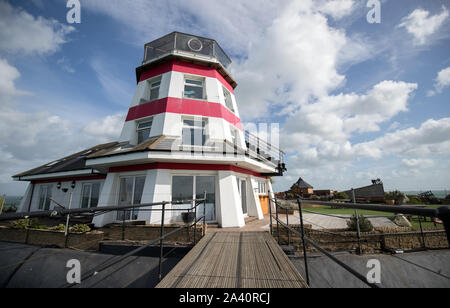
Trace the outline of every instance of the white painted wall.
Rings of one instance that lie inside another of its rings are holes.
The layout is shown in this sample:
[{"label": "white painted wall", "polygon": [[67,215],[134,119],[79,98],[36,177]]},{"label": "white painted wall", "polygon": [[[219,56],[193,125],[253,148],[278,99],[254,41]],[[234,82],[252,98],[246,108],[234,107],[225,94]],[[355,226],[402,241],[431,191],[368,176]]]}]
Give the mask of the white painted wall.
[{"label": "white painted wall", "polygon": [[219,225],[224,228],[237,227],[243,227],[245,224],[244,216],[242,211],[240,197],[238,190],[235,173],[226,171],[218,171],[219,183],[219,205],[217,211],[220,212],[220,218]]}]

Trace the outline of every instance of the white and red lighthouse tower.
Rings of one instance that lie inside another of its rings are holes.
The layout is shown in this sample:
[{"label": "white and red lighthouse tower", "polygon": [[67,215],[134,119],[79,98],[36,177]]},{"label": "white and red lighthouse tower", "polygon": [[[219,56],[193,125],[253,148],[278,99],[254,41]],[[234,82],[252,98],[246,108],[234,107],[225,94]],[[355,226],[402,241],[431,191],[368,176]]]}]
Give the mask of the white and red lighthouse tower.
[{"label": "white and red lighthouse tower", "polygon": [[[85,161],[84,170],[94,170],[101,184],[95,206],[132,204],[201,198],[207,193],[207,207],[206,214],[208,221],[217,223],[223,227],[241,227],[245,225],[245,216],[252,216],[262,219],[267,210],[267,193],[272,190],[269,176],[282,175],[284,170],[283,153],[275,147],[243,130],[234,93],[237,85],[227,70],[231,61],[215,40],[174,32],[145,45],[145,54],[143,64],[136,69],[137,87],[118,142],[99,146],[82,154]],[[123,217],[124,213],[108,213],[94,218],[95,225],[100,226],[124,219],[129,220],[143,220],[150,224],[161,222],[160,212],[140,211],[136,210]],[[14,177],[23,180],[31,176],[34,180],[32,185],[43,183],[48,186],[52,179],[40,178],[38,174],[23,173]],[[173,211],[166,218],[168,223],[180,221],[179,213]],[[80,201],[85,195],[84,182],[89,180],[84,177],[80,186]],[[56,177],[55,181],[64,182],[64,177]],[[23,203],[33,204],[32,197]],[[32,193],[35,188],[31,188],[27,193]]]}]

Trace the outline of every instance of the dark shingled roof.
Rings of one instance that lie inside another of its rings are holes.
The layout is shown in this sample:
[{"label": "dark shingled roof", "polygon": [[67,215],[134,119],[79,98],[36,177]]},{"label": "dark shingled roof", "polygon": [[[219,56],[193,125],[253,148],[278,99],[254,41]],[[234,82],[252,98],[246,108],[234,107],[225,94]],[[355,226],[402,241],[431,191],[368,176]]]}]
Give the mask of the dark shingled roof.
[{"label": "dark shingled roof", "polygon": [[313,186],[312,186],[306,182],[300,177],[298,181],[294,184],[295,187],[300,188],[313,188]]},{"label": "dark shingled roof", "polygon": [[106,150],[115,147],[119,142],[111,142],[113,143],[101,144],[82,151],[63,158],[46,164],[38,167],[13,176],[13,178],[17,178],[36,175],[46,174],[60,172],[66,172],[70,171],[91,169],[90,167],[86,167],[86,159],[88,155],[91,155],[97,152]]}]

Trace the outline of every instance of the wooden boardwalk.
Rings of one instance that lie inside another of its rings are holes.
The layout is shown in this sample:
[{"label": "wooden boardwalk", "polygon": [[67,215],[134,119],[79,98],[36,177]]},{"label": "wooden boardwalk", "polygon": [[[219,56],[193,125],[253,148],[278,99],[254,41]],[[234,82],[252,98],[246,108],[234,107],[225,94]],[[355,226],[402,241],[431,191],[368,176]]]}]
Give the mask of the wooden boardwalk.
[{"label": "wooden boardwalk", "polygon": [[218,232],[216,233],[208,233],[175,267],[160,283],[156,288],[307,288],[307,284],[274,239],[268,232]]}]

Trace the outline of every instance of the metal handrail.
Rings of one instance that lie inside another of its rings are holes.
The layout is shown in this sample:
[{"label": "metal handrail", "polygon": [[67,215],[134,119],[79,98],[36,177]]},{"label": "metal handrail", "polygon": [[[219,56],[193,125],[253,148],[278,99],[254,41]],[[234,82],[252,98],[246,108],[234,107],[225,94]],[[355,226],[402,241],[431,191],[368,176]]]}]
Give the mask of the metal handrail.
[{"label": "metal handrail", "polygon": [[[355,209],[355,215],[358,215],[356,210],[361,209],[386,212],[416,215],[418,216],[437,217],[443,221],[448,241],[450,247],[450,208],[445,206],[435,209],[428,209],[398,206],[388,206],[371,204],[341,203],[318,201],[303,200],[297,197],[297,201],[301,228],[301,232],[289,226],[288,219],[286,224],[278,218],[278,208],[284,209],[288,209],[278,203],[276,198],[273,199],[269,197],[270,232],[273,236],[272,219],[275,218],[277,225],[277,232],[278,242],[280,245],[280,225],[287,229],[289,233],[289,246],[290,244],[290,234],[291,232],[300,236],[302,240],[305,268],[305,272],[308,286],[310,281],[307,257],[306,243],[308,243],[363,282],[373,288],[379,288],[379,285],[368,282],[366,278],[351,267],[346,264],[306,236],[303,218],[302,202],[306,202],[310,204],[324,205]],[[379,236],[379,234],[369,235],[362,235],[358,231],[358,241],[360,246],[362,237],[366,237]],[[272,211],[272,203],[274,203],[276,214],[274,218]],[[421,234],[428,233],[421,228]],[[323,230],[317,230],[323,232]]]}]

